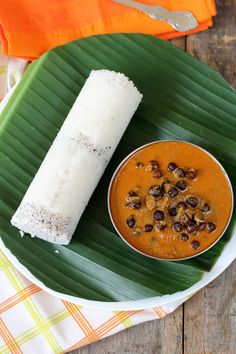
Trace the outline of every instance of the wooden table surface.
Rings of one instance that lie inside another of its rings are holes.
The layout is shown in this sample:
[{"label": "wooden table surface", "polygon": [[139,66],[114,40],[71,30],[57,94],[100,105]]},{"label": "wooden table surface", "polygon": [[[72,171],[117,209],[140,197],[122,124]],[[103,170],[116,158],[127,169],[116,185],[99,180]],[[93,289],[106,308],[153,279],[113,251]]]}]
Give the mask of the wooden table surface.
[{"label": "wooden table surface", "polygon": [[[236,354],[236,260],[223,274],[170,315],[163,319],[156,320],[133,327],[101,341],[69,353],[73,354],[184,354]],[[236,89],[236,0],[217,1],[218,15],[215,19],[213,28],[205,32],[172,41],[177,45],[221,73],[232,86]]]}]

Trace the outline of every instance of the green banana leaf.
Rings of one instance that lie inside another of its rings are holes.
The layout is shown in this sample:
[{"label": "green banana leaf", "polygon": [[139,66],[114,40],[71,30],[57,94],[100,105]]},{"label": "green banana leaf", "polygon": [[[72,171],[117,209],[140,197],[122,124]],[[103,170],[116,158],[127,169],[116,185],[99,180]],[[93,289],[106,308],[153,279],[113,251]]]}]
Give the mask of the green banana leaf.
[{"label": "green banana leaf", "polygon": [[[171,44],[151,36],[135,34],[115,34],[111,35],[100,35],[81,39],[51,50],[31,64],[0,117],[0,234],[5,245],[29,271],[49,288],[62,293],[92,300],[109,301],[135,300],[163,294],[171,294],[188,288],[200,280],[204,271],[209,271],[219,256],[232,233],[232,223],[224,236],[212,249],[196,258],[181,262],[156,261],[140,255],[127,246],[116,234],[109,219],[106,202],[107,191],[110,178],[120,161],[129,153],[142,144],[161,139],[181,139],[200,145],[215,155],[221,161],[233,181],[236,174],[236,94],[220,75]],[[130,78],[144,95],[143,101],[127,129],[109,165],[80,221],[70,246],[53,245],[39,239],[26,236],[21,238],[18,230],[12,227],[9,221],[21,200],[91,70],[105,68],[122,72]]]}]

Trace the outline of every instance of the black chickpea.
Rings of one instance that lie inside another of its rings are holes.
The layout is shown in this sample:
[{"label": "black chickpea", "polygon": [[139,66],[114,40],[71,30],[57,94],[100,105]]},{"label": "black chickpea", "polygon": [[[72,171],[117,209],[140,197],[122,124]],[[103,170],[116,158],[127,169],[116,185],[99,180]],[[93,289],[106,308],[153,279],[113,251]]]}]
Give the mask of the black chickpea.
[{"label": "black chickpea", "polygon": [[[124,205],[128,208],[133,210],[134,215],[130,215],[126,220],[126,224],[128,228],[132,229],[132,234],[136,237],[144,233],[146,237],[150,237],[151,242],[154,238],[158,245],[158,232],[161,236],[167,230],[172,230],[173,236],[184,242],[195,251],[201,247],[199,240],[192,238],[200,235],[205,231],[212,234],[216,229],[216,225],[214,221],[208,221],[208,216],[211,212],[210,204],[202,199],[201,196],[193,195],[188,195],[186,191],[191,189],[191,185],[197,177],[197,172],[194,168],[178,167],[175,162],[169,162],[167,166],[168,173],[164,171],[156,159],[150,159],[146,165],[142,161],[136,162],[136,168],[143,169],[142,173],[151,173],[151,178],[160,180],[159,184],[154,184],[149,186],[146,191],[146,195],[140,197],[139,188],[136,186],[127,193],[126,201],[129,201]],[[150,219],[148,223],[142,225],[138,217],[144,212],[148,212]],[[147,236],[149,232],[152,236]]]}]

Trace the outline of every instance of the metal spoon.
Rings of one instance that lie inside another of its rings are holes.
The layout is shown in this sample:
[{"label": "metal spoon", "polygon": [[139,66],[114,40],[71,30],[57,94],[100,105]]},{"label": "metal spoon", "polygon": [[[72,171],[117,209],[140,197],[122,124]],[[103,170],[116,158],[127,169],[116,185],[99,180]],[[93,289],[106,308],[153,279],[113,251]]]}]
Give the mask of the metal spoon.
[{"label": "metal spoon", "polygon": [[134,8],[143,12],[148,15],[153,19],[162,21],[166,22],[179,32],[186,32],[195,28],[198,26],[198,22],[191,12],[187,11],[171,11],[159,6],[148,5],[131,0],[112,0],[118,3]]}]

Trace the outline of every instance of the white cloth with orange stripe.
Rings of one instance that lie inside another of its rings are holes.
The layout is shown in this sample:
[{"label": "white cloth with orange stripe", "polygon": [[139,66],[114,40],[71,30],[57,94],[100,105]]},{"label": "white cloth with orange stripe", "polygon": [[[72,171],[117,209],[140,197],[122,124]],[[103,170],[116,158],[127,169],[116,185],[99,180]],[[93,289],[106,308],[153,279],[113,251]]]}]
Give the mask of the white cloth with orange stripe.
[{"label": "white cloth with orange stripe", "polygon": [[[143,322],[160,318],[173,311],[187,299],[183,298],[178,302],[161,307],[135,311],[115,311],[97,310],[63,301],[47,293],[33,284],[17,271],[7,258],[0,248],[0,354],[13,353],[36,354],[63,353],[80,347],[114,334],[120,331]],[[3,99],[0,105],[0,112],[6,103],[12,91],[20,79],[27,64],[24,60],[0,57],[0,100]]]}]

